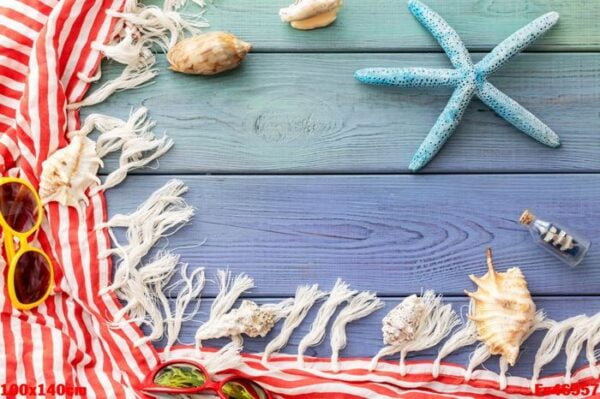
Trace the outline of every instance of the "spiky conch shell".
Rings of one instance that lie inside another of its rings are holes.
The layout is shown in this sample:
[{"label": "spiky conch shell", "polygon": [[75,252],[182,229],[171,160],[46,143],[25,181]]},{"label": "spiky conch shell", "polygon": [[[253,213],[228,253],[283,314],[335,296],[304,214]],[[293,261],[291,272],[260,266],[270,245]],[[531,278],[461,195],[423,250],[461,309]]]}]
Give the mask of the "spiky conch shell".
[{"label": "spiky conch shell", "polygon": [[491,249],[488,249],[487,256],[488,272],[483,276],[479,278],[473,275],[468,276],[479,287],[475,293],[464,291],[472,300],[472,306],[470,318],[476,326],[479,340],[486,344],[492,355],[501,355],[513,367],[518,357],[520,346],[533,327],[536,310],[535,304],[527,287],[527,283],[520,269],[516,267],[511,268],[504,272],[496,272],[493,265]]},{"label": "spiky conch shell", "polygon": [[188,74],[207,75],[212,75],[236,68],[240,64],[251,49],[251,45],[239,39],[234,34],[223,32],[210,32],[204,34],[193,36],[182,40],[170,49],[167,55],[172,70],[179,72]]},{"label": "spiky conch shell", "polygon": [[44,205],[50,202],[55,201],[65,206],[75,207],[79,210],[82,202],[88,205],[89,201],[86,195],[86,190],[94,183],[101,184],[96,172],[102,164],[101,159],[97,156],[95,142],[84,136],[76,135],[67,146],[54,152],[42,165],[42,171],[39,188],[40,199]]}]

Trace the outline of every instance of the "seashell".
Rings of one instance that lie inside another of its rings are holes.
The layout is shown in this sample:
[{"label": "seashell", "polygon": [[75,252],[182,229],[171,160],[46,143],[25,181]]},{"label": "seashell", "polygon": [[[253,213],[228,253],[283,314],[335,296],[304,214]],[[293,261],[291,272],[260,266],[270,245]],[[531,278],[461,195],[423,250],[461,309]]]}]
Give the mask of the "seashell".
[{"label": "seashell", "polygon": [[62,205],[78,208],[82,200],[87,206],[89,201],[84,191],[94,183],[100,184],[100,180],[96,175],[99,168],[103,163],[96,153],[95,142],[84,136],[75,135],[67,146],[54,152],[42,165],[42,171],[39,188],[40,197],[43,204],[54,201],[58,202]]},{"label": "seashell", "polygon": [[492,355],[500,355],[507,361],[509,365],[514,366],[518,356],[521,343],[527,337],[535,322],[536,306],[527,287],[527,283],[520,269],[516,267],[511,268],[504,272],[499,273],[494,270],[491,248],[487,250],[488,273],[479,278],[471,274],[470,279],[479,287],[475,293],[464,291],[472,300],[472,308],[470,316],[476,327],[479,340],[485,343]]},{"label": "seashell", "polygon": [[281,9],[279,13],[280,17],[283,22],[290,22],[292,27],[302,30],[309,30],[328,26],[336,20],[338,11],[342,4],[342,0],[296,0],[292,5]]},{"label": "seashell", "polygon": [[387,345],[399,345],[413,340],[422,321],[426,316],[428,309],[422,298],[415,295],[411,295],[405,299],[388,313],[383,320],[383,325],[382,329],[384,342]]},{"label": "seashell", "polygon": [[235,35],[225,32],[212,32],[190,37],[182,40],[170,49],[167,55],[172,70],[179,72],[188,74],[207,75],[214,75],[238,67],[248,53],[251,49],[251,45],[239,39]]}]

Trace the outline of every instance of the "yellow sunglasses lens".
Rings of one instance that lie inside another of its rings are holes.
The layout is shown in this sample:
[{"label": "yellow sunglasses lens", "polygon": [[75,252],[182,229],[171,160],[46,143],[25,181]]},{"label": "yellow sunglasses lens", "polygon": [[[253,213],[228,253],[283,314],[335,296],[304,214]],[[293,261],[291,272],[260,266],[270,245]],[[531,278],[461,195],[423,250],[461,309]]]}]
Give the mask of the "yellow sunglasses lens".
[{"label": "yellow sunglasses lens", "polygon": [[39,252],[30,250],[22,253],[16,261],[14,280],[15,293],[18,300],[23,304],[33,304],[43,299],[48,293],[51,287],[51,266],[43,255]]},{"label": "yellow sunglasses lens", "polygon": [[221,389],[222,394],[228,399],[266,399],[267,395],[265,391],[258,385],[249,380],[240,378],[241,379],[235,379],[225,383]]},{"label": "yellow sunglasses lens", "polygon": [[9,182],[0,185],[0,212],[9,227],[15,231],[21,233],[29,232],[35,225],[38,219],[39,206],[35,194],[26,185],[16,182]]}]

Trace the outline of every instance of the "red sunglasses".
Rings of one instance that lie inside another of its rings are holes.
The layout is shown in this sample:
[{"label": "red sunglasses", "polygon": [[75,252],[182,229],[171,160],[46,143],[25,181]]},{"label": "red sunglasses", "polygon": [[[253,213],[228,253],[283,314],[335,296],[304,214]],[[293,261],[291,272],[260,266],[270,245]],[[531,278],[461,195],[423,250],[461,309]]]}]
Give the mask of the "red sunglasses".
[{"label": "red sunglasses", "polygon": [[211,379],[209,374],[201,364],[188,360],[172,360],[161,364],[154,369],[143,382],[140,389],[146,398],[155,398],[160,395],[196,394],[206,391],[213,391],[222,399],[273,399],[270,393],[251,380],[234,376],[218,382]]}]

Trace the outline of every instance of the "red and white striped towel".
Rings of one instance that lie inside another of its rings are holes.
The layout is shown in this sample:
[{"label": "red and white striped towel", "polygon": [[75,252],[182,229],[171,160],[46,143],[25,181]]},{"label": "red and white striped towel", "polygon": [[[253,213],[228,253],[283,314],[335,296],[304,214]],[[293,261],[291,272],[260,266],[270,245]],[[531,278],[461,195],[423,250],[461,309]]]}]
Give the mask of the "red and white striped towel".
[{"label": "red and white striped towel", "polygon": [[[96,231],[93,226],[107,219],[104,193],[92,195],[83,219],[75,210],[52,203],[46,207],[46,218],[37,237],[40,245],[52,256],[56,270],[56,288],[54,294],[39,308],[26,312],[15,311],[7,300],[5,263],[0,257],[0,287],[0,384],[16,384],[32,387],[62,384],[71,387],[85,387],[89,398],[136,398],[135,386],[159,360],[159,355],[151,345],[145,345],[135,348],[132,343],[142,335],[141,331],[132,325],[122,329],[110,329],[108,322],[121,306],[113,294],[99,295],[100,289],[108,285],[111,274],[111,259],[99,259],[98,253],[111,246],[106,231]],[[67,111],[66,105],[81,100],[89,87],[86,77],[94,76],[99,66],[101,54],[90,46],[93,41],[107,42],[111,39],[116,21],[105,13],[109,9],[120,10],[125,0],[0,0],[0,169],[3,175],[20,175],[37,185],[42,163],[53,152],[67,144],[66,133],[79,127],[78,111]],[[445,364],[438,379],[431,378],[431,363],[409,363],[407,376],[401,377],[393,365],[384,362],[376,372],[368,373],[369,361],[348,359],[342,361],[342,371],[336,375],[328,371],[328,359],[307,359],[308,369],[296,369],[295,357],[273,356],[267,370],[256,355],[245,355],[245,365],[238,372],[258,380],[281,398],[500,398],[532,397],[527,380],[510,376],[507,391],[499,391],[496,374],[479,370],[469,383],[463,380],[464,368]],[[192,348],[175,348],[173,356],[196,356]],[[589,381],[590,375],[587,369],[576,374],[574,381]],[[546,386],[561,382],[560,376],[539,381]]]}]

